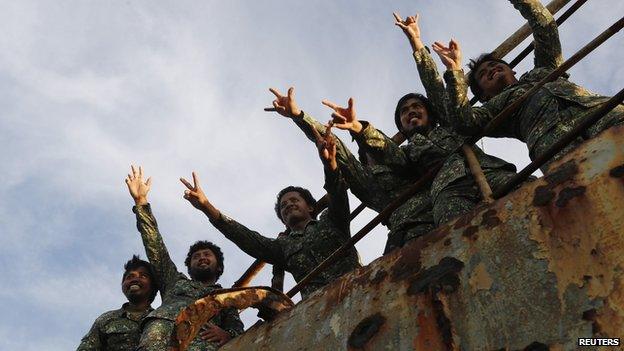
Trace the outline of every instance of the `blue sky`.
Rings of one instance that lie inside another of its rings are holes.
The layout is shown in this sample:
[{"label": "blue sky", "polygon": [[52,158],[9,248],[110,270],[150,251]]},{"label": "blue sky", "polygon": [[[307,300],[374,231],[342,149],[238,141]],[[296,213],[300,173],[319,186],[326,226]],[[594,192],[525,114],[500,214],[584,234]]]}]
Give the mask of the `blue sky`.
[{"label": "blue sky", "polygon": [[[393,23],[392,11],[398,10],[403,16],[419,12],[424,43],[455,37],[463,47],[465,60],[493,48],[524,22],[508,2],[492,0],[404,1],[233,1],[20,1],[3,1],[0,16],[0,129],[2,177],[0,184],[0,298],[3,302],[0,320],[0,350],[73,350],[99,313],[119,307],[125,300],[119,289],[123,264],[134,252],[144,254],[131,210],[132,202],[123,180],[131,164],[141,164],[154,181],[149,198],[172,257],[180,269],[189,244],[207,238],[224,248],[227,266],[220,283],[229,287],[253,260],[230,243],[181,197],[183,188],[177,179],[197,170],[209,199],[226,214],[271,237],[283,228],[272,210],[276,193],[288,184],[302,185],[322,197],[322,169],[314,148],[291,121],[262,111],[271,101],[270,86],[283,90],[293,84],[300,107],[325,122],[330,111],[319,102],[326,98],[342,104],[353,95],[359,116],[391,134],[395,131],[392,118],[395,102],[408,91],[423,91],[405,36]],[[607,96],[622,88],[624,47],[621,32],[570,71],[572,81]],[[565,58],[570,56],[624,14],[624,2],[616,0],[591,0],[560,29]],[[484,141],[485,150],[523,167],[529,159],[524,145],[514,141],[489,139]],[[379,256],[385,242],[385,231],[379,228],[357,246],[365,264]],[[372,217],[369,211],[352,224],[353,233]],[[268,268],[255,282],[259,285],[269,284]],[[255,321],[255,313],[244,312],[247,327]],[[515,71],[523,72],[532,66],[529,58]]]}]

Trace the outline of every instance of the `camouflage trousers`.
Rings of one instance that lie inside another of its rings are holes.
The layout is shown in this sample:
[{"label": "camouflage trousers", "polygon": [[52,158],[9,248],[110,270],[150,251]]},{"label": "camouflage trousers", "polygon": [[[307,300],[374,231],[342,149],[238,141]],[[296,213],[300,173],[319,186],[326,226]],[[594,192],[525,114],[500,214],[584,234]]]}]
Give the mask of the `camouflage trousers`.
[{"label": "camouflage trousers", "polygon": [[[440,191],[437,197],[433,202],[433,215],[436,226],[441,225],[472,210],[482,199],[480,191],[477,185],[472,177],[463,177],[453,182]],[[496,170],[485,173],[486,178],[493,191],[495,191],[517,174],[509,171]]]},{"label": "camouflage trousers", "polygon": [[[561,112],[562,116],[559,118],[566,123],[560,123],[544,133],[543,135],[538,137],[535,143],[531,148],[530,153],[531,159],[535,159],[544,153],[567,133],[575,127],[587,115],[597,108],[588,109],[576,108],[571,107]],[[620,104],[615,108],[586,130],[582,135],[577,138],[541,167],[542,172],[546,173],[553,161],[559,159],[585,141],[596,136],[601,132],[613,126],[624,124],[624,105]]]},{"label": "camouflage trousers", "polygon": [[[137,351],[168,351],[170,347],[174,346],[174,322],[170,320],[159,318],[149,318],[145,323]],[[187,350],[190,351],[210,351],[217,350],[218,348],[216,343],[205,341],[198,336],[192,341]]]}]

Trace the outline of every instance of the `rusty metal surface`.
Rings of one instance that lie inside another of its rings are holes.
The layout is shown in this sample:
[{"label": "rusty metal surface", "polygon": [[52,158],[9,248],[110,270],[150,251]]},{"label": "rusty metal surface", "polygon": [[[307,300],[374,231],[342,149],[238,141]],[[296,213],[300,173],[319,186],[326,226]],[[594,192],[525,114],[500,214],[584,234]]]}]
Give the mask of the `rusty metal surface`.
[{"label": "rusty metal surface", "polygon": [[188,347],[190,343],[197,335],[201,327],[213,317],[222,309],[232,307],[239,309],[244,309],[248,307],[254,307],[259,309],[261,317],[265,319],[270,320],[280,312],[290,309],[294,306],[293,302],[287,296],[280,292],[271,288],[265,287],[247,287],[245,288],[237,288],[216,290],[208,296],[198,300],[193,304],[181,311],[176,320],[175,326],[177,346],[170,351],[185,351]]},{"label": "rusty metal surface", "polygon": [[551,173],[488,205],[480,207],[468,214],[340,279],[293,308],[280,314],[271,322],[256,326],[224,346],[222,350],[466,350],[535,349],[574,350],[579,337],[621,337],[624,333],[624,179],[624,127],[619,127],[605,132],[553,164]]}]

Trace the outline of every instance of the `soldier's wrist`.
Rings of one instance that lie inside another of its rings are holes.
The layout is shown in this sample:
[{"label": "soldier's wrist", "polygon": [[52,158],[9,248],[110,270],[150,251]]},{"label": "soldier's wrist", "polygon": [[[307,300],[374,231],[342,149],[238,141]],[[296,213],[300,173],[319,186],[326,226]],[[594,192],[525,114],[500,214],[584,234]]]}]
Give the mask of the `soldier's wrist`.
[{"label": "soldier's wrist", "polygon": [[137,206],[142,206],[147,204],[148,203],[147,198],[146,196],[138,196],[140,197],[134,198],[135,204]]}]

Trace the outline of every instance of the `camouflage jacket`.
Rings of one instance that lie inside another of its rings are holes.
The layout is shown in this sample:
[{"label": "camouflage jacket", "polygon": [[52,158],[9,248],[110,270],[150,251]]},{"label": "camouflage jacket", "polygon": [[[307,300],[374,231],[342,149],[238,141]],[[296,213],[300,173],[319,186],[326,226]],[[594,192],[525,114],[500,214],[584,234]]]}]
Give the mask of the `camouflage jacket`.
[{"label": "camouflage jacket", "polygon": [[[412,177],[403,177],[393,172],[391,168],[385,165],[370,165],[362,164],[349,150],[340,139],[337,138],[336,158],[341,172],[352,193],[366,206],[376,211],[380,212],[411,185],[416,181]],[[388,226],[391,231],[395,231],[410,227],[415,223],[421,223],[434,222],[431,212],[432,208],[429,193],[429,186],[426,186],[403,205],[394,211],[388,222]],[[312,128],[316,129],[322,136],[325,131],[325,127],[310,115],[304,113],[302,117],[293,119],[300,128],[311,141],[315,141]]]},{"label": "camouflage jacket", "polygon": [[[463,138],[443,127],[439,126],[434,127],[427,135],[415,134],[410,137],[406,146],[399,146],[392,140],[376,129],[370,123],[362,121],[364,127],[361,133],[353,134],[360,147],[364,148],[379,162],[387,165],[399,174],[407,174],[417,177],[421,177],[432,167],[439,162],[444,161],[442,167],[434,178],[431,190],[431,197],[434,201],[442,190],[454,181],[471,175],[470,171],[461,152],[454,152],[464,142]],[[515,172],[515,166],[505,161],[493,156],[485,154],[480,148],[473,146],[475,154],[485,174],[502,170]]]},{"label": "camouflage jacket", "polygon": [[[191,280],[182,273],[178,271],[176,266],[171,259],[158,228],[157,222],[152,213],[150,205],[134,206],[133,211],[136,215],[138,229],[141,235],[148,259],[155,269],[162,301],[162,305],[149,314],[146,318],[159,318],[174,321],[181,310],[195,301],[204,297],[214,290],[223,288],[218,284],[208,285],[198,281]],[[234,336],[243,333],[243,324],[240,319],[238,313],[235,309],[224,309],[210,321]]]},{"label": "camouflage jacket", "polygon": [[[528,22],[533,31],[535,52],[534,69],[522,75],[518,83],[509,86],[479,107],[471,107],[467,94],[468,85],[462,71],[448,71],[444,74],[449,96],[449,119],[454,129],[465,135],[476,135],[500,112],[558,67],[562,62],[562,55],[557,26],[550,12],[537,0],[510,0]],[[568,81],[566,77],[562,77],[545,84],[500,126],[487,135],[493,137],[512,137],[527,143],[531,159],[537,157],[535,146],[542,137],[553,139],[546,144],[552,144],[562,135],[571,129],[582,116],[584,112],[606,101],[607,97],[597,95],[575,84]]]},{"label": "camouflage jacket", "polygon": [[[222,214],[218,220],[211,221],[213,225],[242,250],[251,256],[274,265],[280,266],[293,275],[295,281],[299,281],[350,238],[349,222],[349,208],[346,187],[339,172],[325,171],[325,187],[330,197],[328,209],[321,214],[319,219],[310,221],[302,231],[291,231],[286,235],[282,235],[275,239],[265,237]],[[301,290],[302,298],[307,298],[311,293],[346,273],[361,266],[357,252],[354,247],[349,253],[333,265],[321,273]]]},{"label": "camouflage jacket", "polygon": [[136,317],[126,311],[127,302],[120,309],[109,311],[104,313],[97,318],[88,333],[82,339],[76,351],[133,351],[138,345],[141,333],[140,324],[142,319],[154,309],[151,307],[142,314]]}]

